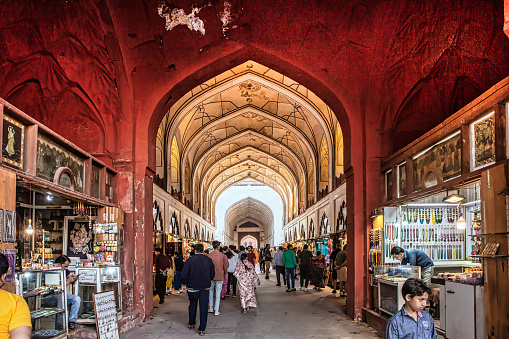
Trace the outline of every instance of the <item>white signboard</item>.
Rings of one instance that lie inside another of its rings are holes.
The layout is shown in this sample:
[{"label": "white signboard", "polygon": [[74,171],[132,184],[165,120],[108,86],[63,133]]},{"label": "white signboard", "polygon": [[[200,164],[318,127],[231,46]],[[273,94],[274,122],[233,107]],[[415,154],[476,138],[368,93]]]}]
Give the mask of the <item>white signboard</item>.
[{"label": "white signboard", "polygon": [[79,271],[79,283],[86,284],[96,284],[97,282],[97,274],[95,269],[91,270],[81,269]]}]

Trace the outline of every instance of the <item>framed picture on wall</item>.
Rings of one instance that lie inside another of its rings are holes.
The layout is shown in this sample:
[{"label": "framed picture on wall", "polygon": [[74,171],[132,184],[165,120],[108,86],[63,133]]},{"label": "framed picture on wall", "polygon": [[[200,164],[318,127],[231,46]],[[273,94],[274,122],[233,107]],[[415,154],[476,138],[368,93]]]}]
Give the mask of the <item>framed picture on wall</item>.
[{"label": "framed picture on wall", "polygon": [[24,156],[24,132],[25,126],[8,115],[11,111],[6,107],[4,106],[3,126],[2,145],[2,161],[7,164],[23,170]]},{"label": "framed picture on wall", "polygon": [[392,170],[389,170],[385,172],[385,191],[386,201],[389,201],[393,199],[393,193],[392,189],[393,185],[392,178]]},{"label": "framed picture on wall", "polygon": [[398,190],[398,198],[406,195],[407,186],[406,173],[406,162],[403,163],[397,166],[397,170]]},{"label": "framed picture on wall", "polygon": [[16,236],[16,212],[12,211],[4,210],[3,213],[3,220],[2,237],[4,242],[15,242]]},{"label": "framed picture on wall", "polygon": [[471,142],[470,146],[471,152],[471,171],[479,169],[494,163],[495,161],[495,126],[494,111],[470,124],[470,138]]}]

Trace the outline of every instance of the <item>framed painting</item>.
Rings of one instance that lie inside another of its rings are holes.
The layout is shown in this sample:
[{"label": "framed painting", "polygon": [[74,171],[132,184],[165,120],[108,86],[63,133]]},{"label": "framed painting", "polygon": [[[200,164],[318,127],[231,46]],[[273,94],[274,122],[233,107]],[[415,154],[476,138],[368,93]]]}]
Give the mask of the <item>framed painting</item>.
[{"label": "framed painting", "polygon": [[7,164],[23,170],[24,162],[24,136],[25,126],[8,115],[11,111],[6,107],[4,106],[3,126],[2,145],[2,161]]},{"label": "framed painting", "polygon": [[471,145],[471,170],[473,171],[489,165],[495,162],[495,125],[494,112],[493,112],[475,121],[470,125]]},{"label": "framed painting", "polygon": [[[43,179],[53,182],[56,171],[62,167],[68,167],[74,176],[75,186],[75,190],[79,192],[83,192],[84,182],[84,160],[78,157],[43,135],[39,135],[37,142],[37,176]],[[63,180],[62,186],[66,187],[65,183],[66,177]]]},{"label": "framed painting", "polygon": [[16,212],[12,211],[4,210],[3,213],[3,223],[2,234],[3,242],[15,242],[16,238]]},{"label": "framed painting", "polygon": [[94,238],[92,230],[92,225],[93,221],[89,220],[80,219],[73,217],[65,217],[65,225],[67,232],[67,237],[64,242],[64,253],[70,257],[79,257],[82,259],[87,259],[87,254],[93,254],[93,240]]},{"label": "framed painting", "polygon": [[406,195],[407,186],[406,175],[406,162],[403,163],[397,166],[397,170],[398,188],[398,198]]},{"label": "framed painting", "polygon": [[9,270],[8,270],[5,282],[9,283],[10,282],[15,282],[15,270],[16,254],[16,250],[12,250],[6,249],[3,252],[7,259],[9,264]]},{"label": "framed painting", "polygon": [[442,140],[413,157],[413,174],[414,192],[434,185],[428,182],[435,182],[437,183],[455,178],[461,175],[461,135],[459,130],[457,132]]},{"label": "framed painting", "polygon": [[392,170],[387,170],[389,171],[385,172],[385,185],[386,197],[386,201],[389,201],[393,199],[393,191],[392,186],[393,188],[392,175]]}]

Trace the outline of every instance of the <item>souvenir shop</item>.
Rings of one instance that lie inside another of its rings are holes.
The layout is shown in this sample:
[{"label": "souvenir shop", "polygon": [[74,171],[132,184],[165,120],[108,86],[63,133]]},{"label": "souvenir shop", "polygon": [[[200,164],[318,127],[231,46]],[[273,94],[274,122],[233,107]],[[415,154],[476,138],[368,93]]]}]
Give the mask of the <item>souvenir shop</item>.
[{"label": "souvenir shop", "polygon": [[[508,101],[509,94],[503,85],[484,100],[477,99],[466,109],[462,109],[441,125],[401,150],[382,161],[383,188],[386,203],[371,212],[372,227],[369,234],[370,246],[368,255],[369,283],[372,288],[372,308],[386,318],[398,312],[404,302],[400,292],[404,281],[410,277],[421,278],[421,267],[400,265],[391,255],[391,250],[396,246],[406,249],[418,249],[424,251],[434,262],[434,276],[431,280],[431,292],[428,309],[434,318],[437,330],[448,338],[484,338],[488,325],[501,320],[495,314],[508,314],[507,304],[498,300],[508,286],[507,273],[501,274],[508,259],[508,231],[507,214],[509,187],[507,152],[505,140],[507,104],[499,104],[502,95]],[[504,142],[495,142],[503,138]]]},{"label": "souvenir shop", "polygon": [[[3,197],[0,203],[1,232],[0,250],[8,257],[12,271],[4,288],[25,298],[31,312],[33,332],[32,338],[62,338],[67,336],[68,330],[67,326],[69,313],[66,304],[67,294],[78,294],[82,300],[77,322],[84,320],[95,324],[93,300],[92,293],[111,290],[116,292],[117,311],[121,313],[121,272],[123,212],[113,206],[115,200],[114,191],[116,171],[80,149],[14,107],[0,99],[0,112],[2,116],[3,146],[0,169],[3,185]],[[67,286],[65,272],[54,262],[59,255],[67,255],[71,260],[70,270],[79,277],[77,283]]]}]

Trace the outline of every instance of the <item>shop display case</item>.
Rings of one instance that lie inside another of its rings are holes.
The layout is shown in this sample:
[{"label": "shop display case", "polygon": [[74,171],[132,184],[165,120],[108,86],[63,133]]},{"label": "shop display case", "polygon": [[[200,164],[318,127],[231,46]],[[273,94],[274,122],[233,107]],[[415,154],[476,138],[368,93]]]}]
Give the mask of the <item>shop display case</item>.
[{"label": "shop display case", "polygon": [[416,266],[404,265],[406,266],[374,266],[374,276],[378,281],[378,296],[379,310],[391,315],[393,315],[399,311],[404,304],[404,300],[401,294],[401,287],[408,278],[420,278],[420,267]]},{"label": "shop display case", "polygon": [[16,284],[17,294],[23,296],[30,310],[32,322],[32,338],[36,339],[43,338],[67,338],[68,311],[66,306],[67,302],[65,286],[66,280],[65,271],[61,269],[49,269],[47,270],[27,270],[16,273]]},{"label": "shop display case", "polygon": [[121,312],[122,303],[121,286],[121,273],[120,266],[92,266],[90,267],[76,267],[76,273],[78,276],[78,280],[76,284],[75,294],[80,296],[81,300],[81,304],[78,316],[77,323],[88,324],[95,324],[95,319],[93,299],[93,294],[108,291],[113,291],[116,299],[116,308],[117,312]]}]

